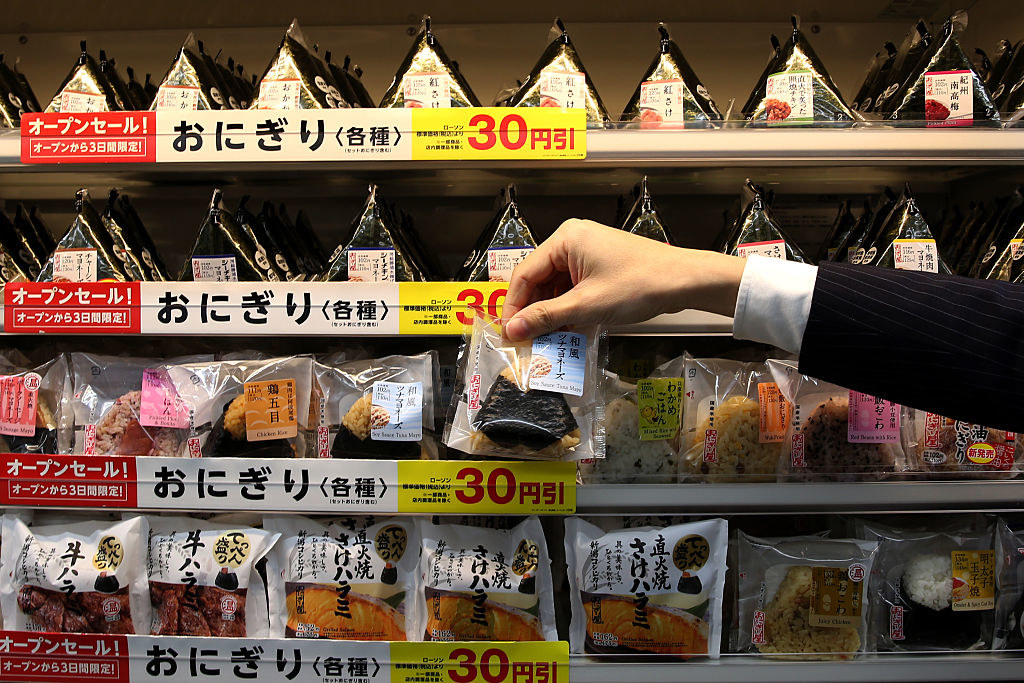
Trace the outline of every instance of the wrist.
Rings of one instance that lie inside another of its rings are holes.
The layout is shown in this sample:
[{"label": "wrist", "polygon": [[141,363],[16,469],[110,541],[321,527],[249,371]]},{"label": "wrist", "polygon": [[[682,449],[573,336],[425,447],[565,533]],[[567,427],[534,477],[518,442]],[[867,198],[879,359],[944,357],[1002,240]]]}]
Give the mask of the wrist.
[{"label": "wrist", "polygon": [[685,253],[682,261],[684,269],[689,272],[689,277],[680,278],[676,287],[679,292],[675,298],[681,308],[693,308],[730,317],[734,314],[738,295],[746,264],[746,259],[715,252],[686,249],[682,249]]}]

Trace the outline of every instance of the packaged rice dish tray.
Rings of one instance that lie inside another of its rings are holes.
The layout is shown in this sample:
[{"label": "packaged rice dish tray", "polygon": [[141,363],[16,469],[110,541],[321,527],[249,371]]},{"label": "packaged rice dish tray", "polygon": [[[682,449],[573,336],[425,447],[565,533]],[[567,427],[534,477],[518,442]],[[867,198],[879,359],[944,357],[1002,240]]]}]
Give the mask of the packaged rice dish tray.
[{"label": "packaged rice dish tray", "polygon": [[550,564],[544,532],[537,517],[532,516],[509,530],[492,529],[450,524],[433,524],[425,520],[417,520],[423,544],[419,564],[419,585],[415,605],[415,639],[430,641],[557,641]]},{"label": "packaged rice dish tray", "polygon": [[269,633],[266,592],[255,566],[272,547],[279,534],[247,526],[230,527],[218,521],[206,521],[184,517],[150,517],[147,572],[152,619],[150,635],[236,637],[267,637]]},{"label": "packaged rice dish tray", "polygon": [[794,660],[847,660],[866,650],[870,604],[869,581],[878,546],[878,542],[852,539],[830,539],[817,536],[796,537],[789,539],[760,539],[738,532],[738,595],[739,629],[736,640],[739,652],[760,653]]},{"label": "packaged rice dish tray", "polygon": [[792,413],[792,407],[781,394],[778,387],[763,363],[749,363],[720,359],[697,359],[687,356],[685,360],[685,396],[683,402],[683,432],[680,472],[683,477],[703,481],[774,481],[784,438]]},{"label": "packaged rice dish tray", "polygon": [[270,592],[272,637],[383,641],[417,640],[411,630],[410,604],[416,594],[419,546],[415,520],[408,518],[357,518],[324,523],[297,516],[266,517],[265,527],[280,533],[281,537],[268,559],[267,575]]},{"label": "packaged rice dish tray", "polygon": [[444,439],[447,446],[468,454],[550,460],[576,460],[605,457],[605,437],[600,382],[605,353],[604,334],[593,327],[572,332],[560,331],[538,337],[530,342],[512,343],[504,337],[499,320],[478,309],[474,314],[472,331],[460,354],[454,403],[449,413]]},{"label": "packaged rice dish tray", "polygon": [[876,639],[875,648],[880,651],[964,651],[990,648],[995,614],[997,566],[993,523],[988,523],[980,528],[931,532],[890,527],[868,521],[864,536],[879,543],[871,584],[871,621]]},{"label": "packaged rice dish tray", "polygon": [[50,454],[69,453],[71,446],[72,411],[68,408],[72,385],[67,355],[61,354],[39,366],[32,367],[26,358],[23,363],[12,362],[7,358],[0,358],[0,447],[6,453],[37,453]]},{"label": "packaged rice dish tray", "polygon": [[573,653],[668,655],[685,659],[693,657],[719,657],[728,539],[727,522],[721,518],[663,527],[643,527],[606,531],[579,518],[566,519],[565,549],[569,570],[571,606],[570,647]]},{"label": "packaged rice dish tray", "polygon": [[900,406],[880,398],[849,390],[799,373],[795,365],[787,361],[770,360],[768,365],[785,398],[793,404],[793,418],[787,431],[779,464],[779,479],[785,481],[804,481],[813,480],[836,481],[881,480],[905,469],[903,450],[900,440],[901,428]]},{"label": "packaged rice dish tray", "polygon": [[10,630],[62,633],[125,634],[145,633],[149,620],[149,606],[145,564],[145,542],[148,526],[144,517],[132,516],[118,522],[102,521],[83,521],[30,527],[15,515],[5,515],[2,524],[3,541],[0,559],[5,571],[0,573],[0,593],[5,629]]},{"label": "packaged rice dish tray", "polygon": [[316,425],[314,454],[318,457],[406,460],[436,457],[437,410],[438,364],[436,350],[406,357],[399,355],[351,361],[339,361],[330,356],[314,363],[314,394],[311,423]]},{"label": "packaged rice dish tray", "polygon": [[914,409],[905,408],[902,412],[904,441],[910,471],[924,473],[931,478],[1009,479],[1017,476],[1022,470],[1019,460],[1024,454],[1018,447],[1016,433],[961,421]]}]

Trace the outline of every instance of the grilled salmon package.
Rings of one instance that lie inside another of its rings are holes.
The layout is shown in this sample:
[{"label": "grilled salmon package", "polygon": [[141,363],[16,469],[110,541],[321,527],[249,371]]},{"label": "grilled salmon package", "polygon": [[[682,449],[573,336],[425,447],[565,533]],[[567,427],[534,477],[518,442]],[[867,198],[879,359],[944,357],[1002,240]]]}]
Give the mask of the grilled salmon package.
[{"label": "grilled salmon package", "polygon": [[422,540],[422,552],[420,557],[418,594],[413,606],[415,616],[413,634],[415,640],[436,641],[557,641],[550,562],[544,533],[538,517],[532,516],[508,530],[448,524],[433,524],[426,520],[417,520]]},{"label": "grilled salmon package", "polygon": [[379,108],[446,108],[479,107],[480,102],[455,63],[447,55],[431,29],[431,17],[424,16],[418,33],[412,46],[397,71],[394,79],[381,99]]},{"label": "grilled salmon package", "polygon": [[410,602],[415,594],[419,545],[415,520],[408,518],[385,519],[369,517],[323,522],[297,516],[267,516],[264,522],[265,528],[280,533],[281,537],[268,559],[267,576],[271,606],[271,637],[383,641],[417,640],[410,628]]},{"label": "grilled salmon package", "polygon": [[719,657],[722,629],[728,538],[727,522],[720,518],[662,527],[650,526],[607,531],[579,518],[572,517],[565,520],[565,549],[568,566],[572,619],[570,629],[570,650],[574,653],[608,654],[657,654],[682,658]]},{"label": "grilled salmon package", "polygon": [[0,593],[5,629],[12,630],[60,633],[128,634],[146,633],[150,614],[146,576],[146,537],[149,525],[143,516],[131,516],[119,522],[83,521],[30,527],[18,517],[8,514],[3,517],[0,562],[6,569],[0,575]]}]

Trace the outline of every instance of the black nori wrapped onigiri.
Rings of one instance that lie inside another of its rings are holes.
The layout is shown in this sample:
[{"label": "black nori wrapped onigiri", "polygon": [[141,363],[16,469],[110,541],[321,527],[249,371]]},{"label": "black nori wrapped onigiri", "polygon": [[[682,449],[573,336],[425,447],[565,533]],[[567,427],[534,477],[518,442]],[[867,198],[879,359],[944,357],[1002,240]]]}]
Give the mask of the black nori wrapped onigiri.
[{"label": "black nori wrapped onigiri", "polygon": [[699,577],[695,575],[690,575],[684,573],[679,580],[677,589],[679,593],[694,595],[699,595],[703,590],[703,586]]},{"label": "black nori wrapped onigiri", "polygon": [[262,441],[250,441],[246,440],[245,413],[245,398],[243,394],[226,403],[222,414],[214,424],[203,449],[203,455],[210,457],[288,458],[297,456],[290,439],[280,438]]},{"label": "black nori wrapped onigiri", "polygon": [[507,376],[507,370],[497,377],[473,422],[473,427],[499,446],[512,449],[520,446],[539,451],[558,442],[579,427],[563,394],[541,390],[522,391],[518,385]]},{"label": "black nori wrapped onigiri", "polygon": [[372,393],[367,393],[353,404],[343,418],[331,447],[331,458],[357,458],[402,460],[419,459],[421,455],[421,441],[377,440],[372,439],[370,421],[372,405]]},{"label": "black nori wrapped onigiri", "polygon": [[992,617],[992,610],[954,611],[952,605],[952,575],[951,556],[947,554],[921,554],[908,562],[896,587],[894,604],[903,607],[903,640],[899,641],[899,649],[911,651],[924,650],[963,650],[974,649],[984,644],[983,621]]}]

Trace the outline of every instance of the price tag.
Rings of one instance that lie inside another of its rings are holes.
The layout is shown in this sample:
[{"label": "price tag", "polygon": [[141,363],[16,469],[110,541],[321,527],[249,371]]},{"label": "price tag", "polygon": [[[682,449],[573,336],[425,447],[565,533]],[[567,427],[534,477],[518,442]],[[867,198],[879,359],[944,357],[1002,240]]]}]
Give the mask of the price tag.
[{"label": "price tag", "polygon": [[440,683],[521,683],[525,681],[547,681],[551,683],[569,680],[568,644],[564,641],[554,642],[542,642],[418,643],[394,642],[390,644],[392,664],[391,683],[417,683],[428,680]]},{"label": "price tag", "polygon": [[440,461],[398,461],[398,511],[402,513],[531,514],[570,514],[575,511],[576,503],[575,481],[576,467],[573,462],[494,462]]},{"label": "price tag", "polygon": [[128,112],[84,112],[28,113],[21,117],[21,159],[23,163],[114,163],[155,161],[156,127],[156,112]]},{"label": "price tag", "polygon": [[412,160],[564,159],[586,159],[586,112],[582,109],[567,109],[548,107],[515,109],[490,107],[486,108],[412,109]]},{"label": "price tag", "polygon": [[91,455],[85,456],[62,456],[15,454],[7,454],[1,458],[3,485],[0,489],[0,504],[18,506],[91,507],[137,507],[137,493],[135,459],[131,457]]},{"label": "price tag", "polygon": [[8,283],[4,288],[4,331],[22,333],[64,333],[137,334],[140,328],[139,304],[140,298],[140,283],[55,283]]},{"label": "price tag", "polygon": [[465,330],[467,325],[471,325],[474,314],[470,307],[480,308],[495,319],[501,315],[501,305],[507,292],[507,283],[484,282],[457,283],[399,283],[399,299],[400,303],[399,334],[426,335],[461,335]]}]

